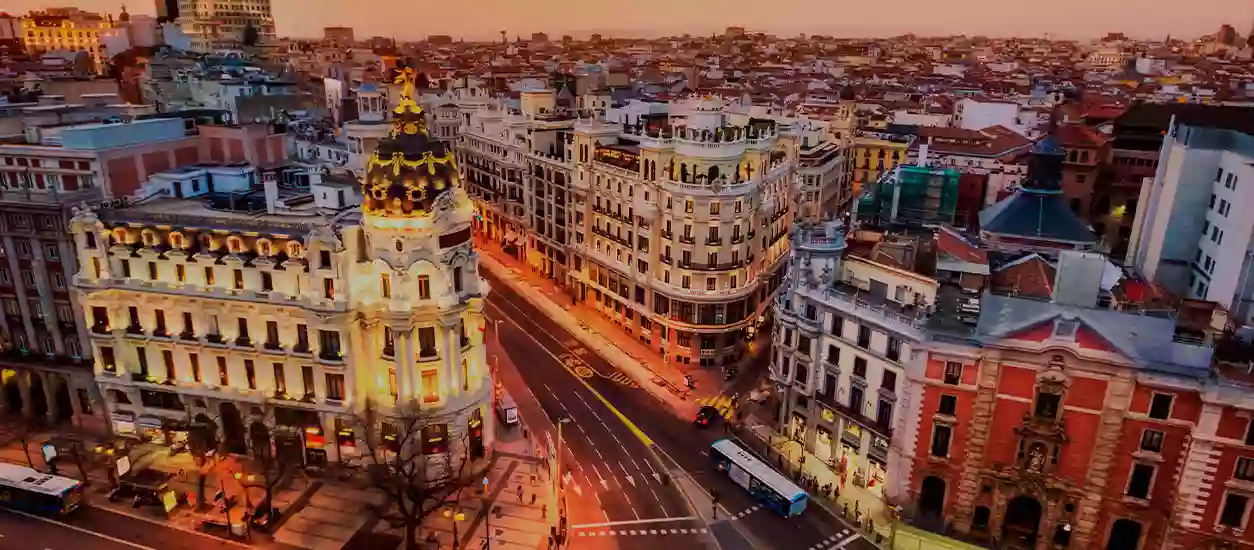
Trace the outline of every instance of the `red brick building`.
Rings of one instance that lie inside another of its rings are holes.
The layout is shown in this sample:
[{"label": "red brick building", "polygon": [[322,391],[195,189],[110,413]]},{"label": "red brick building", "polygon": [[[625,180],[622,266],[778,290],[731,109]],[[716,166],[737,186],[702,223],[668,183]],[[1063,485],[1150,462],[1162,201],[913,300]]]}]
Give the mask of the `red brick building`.
[{"label": "red brick building", "polygon": [[[932,345],[918,381],[920,412],[909,490],[911,515],[921,524],[1005,548],[1139,550],[1162,547],[1181,507],[1194,433],[1204,418],[1204,385],[1209,373],[1211,349],[1176,337],[1176,322],[1170,319],[1008,296],[985,296],[981,323],[962,345],[949,340]],[[1207,465],[1219,457],[1207,454]]]}]

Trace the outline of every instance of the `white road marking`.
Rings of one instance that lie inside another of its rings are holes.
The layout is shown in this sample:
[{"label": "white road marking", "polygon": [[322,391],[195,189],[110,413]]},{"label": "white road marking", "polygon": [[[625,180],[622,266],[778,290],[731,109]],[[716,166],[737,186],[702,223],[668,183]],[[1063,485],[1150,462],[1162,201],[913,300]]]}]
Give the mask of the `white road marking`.
[{"label": "white road marking", "polygon": [[651,488],[650,487],[650,491],[653,496],[661,509],[663,514],[667,514],[665,507],[661,501],[659,495],[657,495],[656,491]]},{"label": "white road marking", "polygon": [[851,543],[856,539],[860,538],[860,535],[855,533],[842,540],[834,545],[827,550],[836,550],[844,547]]},{"label": "white road marking", "polygon": [[569,529],[591,528],[602,527],[611,527],[631,525],[653,524],[660,523],[668,523],[694,520],[699,519],[695,516],[688,516],[684,517],[678,517],[656,518],[637,520],[628,520],[589,524],[570,525]]}]

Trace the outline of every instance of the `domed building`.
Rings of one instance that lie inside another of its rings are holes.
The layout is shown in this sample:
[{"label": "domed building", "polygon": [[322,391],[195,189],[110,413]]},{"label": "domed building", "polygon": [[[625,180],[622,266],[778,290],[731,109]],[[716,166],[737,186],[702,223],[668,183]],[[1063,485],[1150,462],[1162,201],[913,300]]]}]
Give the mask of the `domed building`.
[{"label": "domed building", "polygon": [[136,195],[146,197],[124,206],[78,211],[71,224],[80,269],[73,279],[90,331],[95,374],[113,434],[165,445],[183,441],[237,455],[272,449],[276,456],[309,464],[346,461],[409,439],[410,450],[428,455],[431,468],[455,468],[463,457],[484,458],[492,445],[491,378],[483,343],[485,282],[480,279],[471,239],[472,208],[450,152],[428,133],[421,108],[413,100],[413,72],[404,71],[398,79],[403,95],[393,111],[389,130],[367,162],[359,202],[350,185],[310,176],[307,182],[279,181],[278,173],[231,165],[153,175]]}]

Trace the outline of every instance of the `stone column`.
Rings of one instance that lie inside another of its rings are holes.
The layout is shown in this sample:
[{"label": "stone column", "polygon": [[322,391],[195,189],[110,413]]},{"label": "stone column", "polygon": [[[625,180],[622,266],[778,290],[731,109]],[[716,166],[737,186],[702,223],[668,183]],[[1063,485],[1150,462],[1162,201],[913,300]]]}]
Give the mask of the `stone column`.
[{"label": "stone column", "polygon": [[397,394],[397,403],[403,403],[408,397],[406,387],[408,378],[408,374],[405,367],[405,360],[407,347],[408,332],[400,330],[394,327],[389,327],[393,335],[393,362],[395,373],[395,382]]},{"label": "stone column", "polygon": [[17,370],[17,382],[21,399],[21,414],[24,419],[30,420],[33,413],[33,406],[29,376],[32,374],[28,371],[22,370]]},{"label": "stone column", "polygon": [[421,373],[416,372],[415,367],[415,347],[414,340],[415,336],[412,327],[404,331],[404,360],[405,386],[402,394],[412,399],[414,398],[421,399]]},{"label": "stone column", "polygon": [[56,399],[56,386],[60,383],[59,376],[50,374],[44,375],[37,372],[32,375],[39,376],[42,380],[42,389],[48,406],[46,414],[50,425],[55,425],[57,420],[59,406]]},{"label": "stone column", "polygon": [[455,323],[449,332],[450,353],[451,361],[449,364],[449,394],[462,394],[464,382],[462,378],[462,361],[465,359],[462,353],[463,349],[461,345],[461,324]]},{"label": "stone column", "polygon": [[337,463],[341,462],[338,440],[338,434],[335,430],[335,413],[321,413],[319,417],[324,436],[324,448],[326,451],[328,464]]}]

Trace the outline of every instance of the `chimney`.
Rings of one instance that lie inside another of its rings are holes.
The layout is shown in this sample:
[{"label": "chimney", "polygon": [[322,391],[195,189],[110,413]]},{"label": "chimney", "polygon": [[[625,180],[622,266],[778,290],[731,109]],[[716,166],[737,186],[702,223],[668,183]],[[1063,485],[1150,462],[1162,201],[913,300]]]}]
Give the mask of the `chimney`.
[{"label": "chimney", "polygon": [[1060,251],[1056,272],[1052,300],[1055,304],[1089,308],[1096,307],[1107,263],[1106,257],[1100,253],[1071,250]]},{"label": "chimney", "polygon": [[262,174],[262,181],[265,201],[268,214],[276,214],[276,205],[278,198],[278,187],[276,175],[275,171],[268,171]]}]

